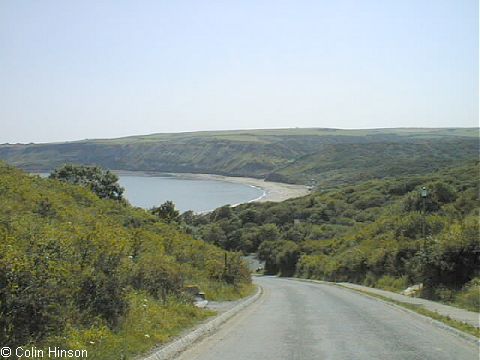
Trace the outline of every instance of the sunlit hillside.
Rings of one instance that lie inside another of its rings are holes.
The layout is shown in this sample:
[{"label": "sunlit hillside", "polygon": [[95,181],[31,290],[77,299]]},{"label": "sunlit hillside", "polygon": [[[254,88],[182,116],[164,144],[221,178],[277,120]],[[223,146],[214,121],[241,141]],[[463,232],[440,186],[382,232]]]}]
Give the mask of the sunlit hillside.
[{"label": "sunlit hillside", "polygon": [[0,145],[0,158],[11,164],[27,169],[40,170],[50,170],[65,163],[94,164],[117,170],[206,173],[264,178],[274,181],[307,184],[313,179],[325,187],[364,180],[406,174],[420,174],[465,160],[475,160],[478,155],[478,128],[453,128],[449,129],[380,129],[374,130],[301,129],[251,130],[159,134],[129,137],[117,139],[91,140],[63,143],[20,145]]},{"label": "sunlit hillside", "polygon": [[228,255],[228,270],[225,266],[224,251],[179,231],[176,226],[166,224],[145,210],[134,208],[122,201],[101,199],[87,189],[57,181],[29,175],[0,162],[0,342],[14,347],[33,343],[40,348],[47,345],[87,349],[91,359],[113,359],[141,352],[166,341],[184,329],[213,314],[194,307],[184,288],[188,285],[199,285],[209,299],[236,299],[249,291],[250,275],[237,255]]}]

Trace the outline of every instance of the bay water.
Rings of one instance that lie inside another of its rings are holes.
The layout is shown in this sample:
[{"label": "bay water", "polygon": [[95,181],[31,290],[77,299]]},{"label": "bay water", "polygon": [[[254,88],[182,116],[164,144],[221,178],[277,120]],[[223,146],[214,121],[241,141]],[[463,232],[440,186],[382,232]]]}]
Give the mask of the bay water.
[{"label": "bay water", "polygon": [[[218,180],[187,178],[180,176],[161,176],[163,175],[152,176],[143,174],[137,175],[130,173],[126,174],[119,174],[119,183],[125,188],[124,197],[134,206],[141,207],[147,209],[160,205],[169,200],[174,202],[177,209],[181,212],[191,210],[197,213],[209,211],[227,204],[234,205],[251,201],[264,196],[264,190],[248,185]],[[35,173],[45,178],[48,173]]]}]

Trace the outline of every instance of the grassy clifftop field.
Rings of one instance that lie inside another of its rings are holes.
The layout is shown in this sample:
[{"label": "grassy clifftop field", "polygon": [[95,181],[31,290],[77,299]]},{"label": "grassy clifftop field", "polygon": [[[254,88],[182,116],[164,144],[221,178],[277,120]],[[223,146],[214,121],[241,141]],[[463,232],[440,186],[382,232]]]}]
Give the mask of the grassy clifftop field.
[{"label": "grassy clifftop field", "polygon": [[459,161],[476,159],[478,155],[478,128],[465,129],[392,129],[358,130],[313,129],[247,130],[146,135],[106,140],[88,140],[68,143],[17,145],[5,144],[0,146],[0,158],[11,164],[27,169],[40,170],[50,170],[65,163],[94,164],[118,170],[207,173],[238,176],[251,176],[276,181],[305,184],[314,178],[321,186],[328,187],[341,183],[406,174],[420,174],[454,164]]},{"label": "grassy clifftop field", "polygon": [[169,339],[185,328],[209,316],[211,312],[196,309],[184,289],[188,285],[199,285],[209,299],[239,298],[250,287],[250,276],[237,254],[229,254],[227,269],[223,250],[180,232],[175,225],[167,225],[145,211],[116,200],[101,199],[87,189],[58,181],[32,176],[0,162],[0,343],[14,348],[18,346],[56,346],[69,349],[88,349],[88,359],[127,359]]}]

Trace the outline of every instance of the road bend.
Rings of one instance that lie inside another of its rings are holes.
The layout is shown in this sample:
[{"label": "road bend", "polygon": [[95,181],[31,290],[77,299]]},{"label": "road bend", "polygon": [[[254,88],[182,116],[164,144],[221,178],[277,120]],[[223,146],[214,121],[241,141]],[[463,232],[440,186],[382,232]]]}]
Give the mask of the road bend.
[{"label": "road bend", "polygon": [[254,280],[265,289],[261,299],[232,319],[215,334],[203,340],[179,356],[180,360],[295,360],[324,359],[341,360],[345,359],[366,360],[376,359],[467,360],[479,358],[478,346],[433,325],[412,314],[405,312],[379,301],[340,287],[324,284],[316,284],[272,277],[262,277]]}]

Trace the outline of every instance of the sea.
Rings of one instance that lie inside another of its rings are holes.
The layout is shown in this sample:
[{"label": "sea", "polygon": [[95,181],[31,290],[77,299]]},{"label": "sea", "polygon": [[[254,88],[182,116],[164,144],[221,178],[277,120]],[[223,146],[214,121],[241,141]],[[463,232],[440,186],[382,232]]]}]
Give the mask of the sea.
[{"label": "sea", "polygon": [[[250,185],[229,182],[220,180],[187,178],[183,176],[167,175],[148,175],[143,174],[137,175],[130,173],[126,174],[119,174],[119,182],[125,190],[124,197],[134,206],[149,209],[170,200],[180,212],[191,210],[197,213],[207,212],[224,205],[236,205],[256,200],[265,196],[264,190]],[[48,176],[48,173],[34,173],[43,177]]]}]

